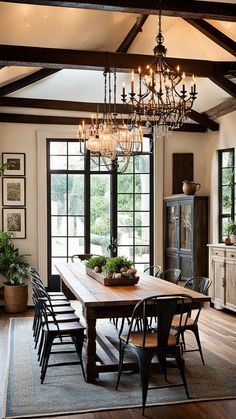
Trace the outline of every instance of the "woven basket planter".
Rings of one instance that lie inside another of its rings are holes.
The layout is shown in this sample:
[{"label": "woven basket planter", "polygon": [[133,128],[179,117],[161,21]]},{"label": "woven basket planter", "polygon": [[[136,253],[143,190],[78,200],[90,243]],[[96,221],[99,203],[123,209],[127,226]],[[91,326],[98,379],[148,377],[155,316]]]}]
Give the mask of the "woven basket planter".
[{"label": "woven basket planter", "polygon": [[4,293],[5,307],[5,311],[9,313],[19,313],[23,312],[27,310],[28,292],[28,286],[27,284],[17,285],[10,285],[4,284]]}]

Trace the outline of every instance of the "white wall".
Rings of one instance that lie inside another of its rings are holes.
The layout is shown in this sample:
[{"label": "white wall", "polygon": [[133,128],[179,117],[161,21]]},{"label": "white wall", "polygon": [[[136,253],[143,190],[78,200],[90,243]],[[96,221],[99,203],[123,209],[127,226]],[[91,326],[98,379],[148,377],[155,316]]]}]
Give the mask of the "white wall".
[{"label": "white wall", "polygon": [[207,164],[207,160],[206,157],[208,153],[208,142],[207,133],[191,133],[177,132],[164,139],[164,196],[172,196],[172,161],[173,153],[194,153],[194,181],[200,183],[201,187],[197,195],[208,195],[210,188],[210,169]]},{"label": "white wall", "polygon": [[[28,259],[31,264],[37,264],[37,196],[36,173],[36,127],[31,125],[19,124],[6,124],[0,123],[0,152],[26,153],[26,239],[15,239],[14,242],[16,246],[20,248],[21,253],[32,254]],[[2,225],[2,216],[1,218],[1,227]]]},{"label": "white wall", "polygon": [[[47,226],[46,222],[47,216],[46,199],[46,169],[45,152],[42,156],[42,148],[46,153],[46,138],[75,137],[75,130],[64,126],[58,126],[56,133],[54,127],[50,125],[17,124],[0,123],[0,154],[9,152],[20,153],[25,153],[26,171],[26,239],[14,239],[15,246],[19,248],[21,254],[31,254],[27,257],[27,261],[33,266],[37,266],[46,284],[47,262],[46,253],[47,255]],[[0,192],[0,208],[2,208],[2,195]],[[0,229],[2,226],[2,218],[0,215]],[[0,280],[0,286],[4,280]],[[29,304],[31,304],[31,298],[29,298]],[[41,140],[41,147],[38,145]],[[29,295],[31,294],[29,288]]]},{"label": "white wall", "polygon": [[[162,231],[163,227],[162,214],[162,207],[163,197],[171,195],[172,189],[172,154],[176,152],[194,152],[194,180],[201,184],[201,188],[198,193],[204,195],[210,195],[210,242],[217,242],[217,194],[218,190],[217,177],[217,149],[236,146],[236,137],[235,128],[236,112],[220,118],[220,132],[209,132],[204,134],[192,133],[175,133],[168,138],[158,141],[155,147],[156,160],[155,165],[155,187],[156,195],[154,212],[155,216],[155,255],[156,263],[162,263]],[[0,123],[0,152],[20,152],[26,153],[26,220],[27,238],[15,240],[16,245],[20,248],[21,253],[30,253],[29,263],[39,267],[44,276],[47,270],[46,251],[46,189],[43,174],[45,167],[45,161],[42,157],[46,137],[71,137],[76,128],[62,126],[56,127],[49,125],[41,125]],[[38,195],[40,199],[39,205],[40,210],[38,214]],[[38,240],[40,230],[40,244]],[[36,180],[39,174],[39,182]]]},{"label": "white wall", "polygon": [[[15,239],[14,242],[15,246],[20,249],[20,254],[31,254],[26,260],[32,265],[37,265],[37,206],[36,191],[37,191],[36,182],[36,127],[19,124],[6,124],[0,123],[0,153],[5,152],[26,153],[26,239]],[[0,218],[0,227],[2,227],[2,215]],[[0,282],[0,286],[3,282],[3,278]],[[29,303],[31,303],[31,299],[29,299]],[[1,196],[0,200],[2,200],[2,193]],[[1,202],[1,208],[2,206],[2,201]]]}]

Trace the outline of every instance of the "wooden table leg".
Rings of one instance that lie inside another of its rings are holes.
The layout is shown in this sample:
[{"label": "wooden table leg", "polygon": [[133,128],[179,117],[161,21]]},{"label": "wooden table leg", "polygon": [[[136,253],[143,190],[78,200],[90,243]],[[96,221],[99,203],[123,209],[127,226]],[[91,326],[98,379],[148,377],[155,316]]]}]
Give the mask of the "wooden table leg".
[{"label": "wooden table leg", "polygon": [[84,312],[84,316],[86,320],[86,338],[87,336],[86,343],[86,361],[85,368],[86,380],[88,383],[92,383],[96,381],[96,318],[93,314],[93,310],[85,309]]}]

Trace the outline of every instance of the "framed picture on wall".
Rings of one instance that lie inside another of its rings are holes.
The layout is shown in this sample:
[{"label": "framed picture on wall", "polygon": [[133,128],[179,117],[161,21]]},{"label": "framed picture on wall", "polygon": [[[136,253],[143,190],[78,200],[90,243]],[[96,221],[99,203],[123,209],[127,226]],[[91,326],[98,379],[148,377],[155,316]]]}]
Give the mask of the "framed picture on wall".
[{"label": "framed picture on wall", "polygon": [[25,178],[19,178],[3,177],[2,180],[2,205],[5,206],[24,206],[25,204]]},{"label": "framed picture on wall", "polygon": [[25,153],[2,153],[2,163],[5,164],[7,163],[7,167],[4,171],[4,176],[25,176]]},{"label": "framed picture on wall", "polygon": [[14,234],[14,238],[26,238],[26,209],[24,208],[3,208],[2,211],[2,221],[3,231],[13,232]]}]

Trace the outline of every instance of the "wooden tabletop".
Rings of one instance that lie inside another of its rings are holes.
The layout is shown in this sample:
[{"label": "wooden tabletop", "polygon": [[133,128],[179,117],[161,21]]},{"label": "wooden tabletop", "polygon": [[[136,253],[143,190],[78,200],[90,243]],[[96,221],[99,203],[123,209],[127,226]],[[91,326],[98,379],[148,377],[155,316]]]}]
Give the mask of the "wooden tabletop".
[{"label": "wooden tabletop", "polygon": [[73,293],[78,300],[86,307],[110,306],[135,304],[142,299],[153,295],[176,294],[183,294],[188,295],[194,299],[200,301],[211,301],[210,297],[182,287],[161,279],[142,273],[137,273],[140,277],[138,284],[131,286],[105,286],[88,275],[86,273],[84,263],[58,263],[55,266],[64,282]]}]

